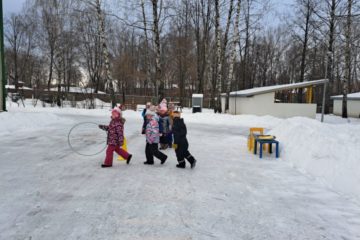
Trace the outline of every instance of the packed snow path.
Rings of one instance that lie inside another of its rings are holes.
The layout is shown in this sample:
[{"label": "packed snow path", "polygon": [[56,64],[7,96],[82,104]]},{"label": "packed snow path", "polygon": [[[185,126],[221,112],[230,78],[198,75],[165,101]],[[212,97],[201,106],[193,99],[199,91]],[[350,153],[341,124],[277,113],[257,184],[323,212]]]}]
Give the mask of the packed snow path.
[{"label": "packed snow path", "polygon": [[[199,160],[196,169],[175,169],[176,159],[172,149],[164,152],[169,155],[169,160],[162,166],[158,162],[153,166],[143,166],[145,139],[139,132],[141,127],[141,118],[129,117],[125,126],[129,144],[129,150],[134,156],[130,165],[115,160],[113,168],[101,170],[100,166],[105,154],[88,157],[78,156],[70,150],[67,144],[67,134],[72,125],[57,123],[51,128],[46,128],[41,131],[20,131],[10,135],[3,136],[0,140],[1,163],[0,174],[0,239],[29,239],[33,240],[64,239],[108,239],[270,239],[360,239],[360,208],[358,204],[330,190],[318,182],[302,174],[281,159],[276,160],[273,156],[266,155],[262,160],[247,151],[245,134],[248,128],[236,129],[227,127],[222,124],[211,125],[187,122],[190,151]],[[67,115],[74,123],[91,120],[93,122],[108,123],[108,116],[102,117]]]}]

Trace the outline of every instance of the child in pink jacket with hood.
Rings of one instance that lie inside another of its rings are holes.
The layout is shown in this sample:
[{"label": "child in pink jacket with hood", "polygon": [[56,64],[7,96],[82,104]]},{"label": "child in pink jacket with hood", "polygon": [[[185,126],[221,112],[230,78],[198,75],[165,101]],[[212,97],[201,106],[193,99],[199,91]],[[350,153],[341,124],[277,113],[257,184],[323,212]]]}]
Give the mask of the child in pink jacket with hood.
[{"label": "child in pink jacket with hood", "polygon": [[160,160],[163,165],[167,159],[167,156],[159,151],[158,148],[160,132],[159,131],[159,122],[158,124],[159,119],[154,111],[154,107],[149,107],[151,108],[147,110],[145,115],[147,119],[147,122],[145,130],[146,138],[146,147],[145,151],[146,155],[146,160],[143,164],[149,165],[153,165],[154,163],[154,156]]},{"label": "child in pink jacket with hood", "polygon": [[125,159],[127,160],[127,164],[129,164],[132,157],[133,156],[123,149],[120,147],[123,145],[124,139],[124,127],[125,119],[121,117],[122,114],[120,108],[116,107],[112,110],[112,114],[110,123],[108,126],[104,125],[99,125],[99,128],[104,130],[108,132],[107,135],[107,142],[108,146],[106,152],[106,157],[104,162],[105,163],[100,166],[104,168],[107,167],[112,167],[113,161],[113,153],[114,151]]}]

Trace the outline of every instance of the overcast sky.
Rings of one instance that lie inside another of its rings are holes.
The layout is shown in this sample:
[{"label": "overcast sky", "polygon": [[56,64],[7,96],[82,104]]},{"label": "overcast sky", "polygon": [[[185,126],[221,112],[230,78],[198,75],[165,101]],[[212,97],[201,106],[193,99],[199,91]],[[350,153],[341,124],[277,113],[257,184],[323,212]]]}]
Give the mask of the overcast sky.
[{"label": "overcast sky", "polygon": [[19,12],[21,10],[23,3],[27,0],[3,0],[3,7],[4,15],[7,15],[14,12]]},{"label": "overcast sky", "polygon": [[[291,7],[289,5],[295,1],[293,0],[271,0],[272,10],[272,14],[268,15],[264,20],[264,24],[267,25],[276,25],[278,24],[280,19],[279,17],[291,11]],[[3,5],[4,15],[5,17],[15,12],[20,12],[22,8],[22,6],[25,2],[27,0],[3,0]],[[104,0],[107,1],[111,1],[109,0]]]}]

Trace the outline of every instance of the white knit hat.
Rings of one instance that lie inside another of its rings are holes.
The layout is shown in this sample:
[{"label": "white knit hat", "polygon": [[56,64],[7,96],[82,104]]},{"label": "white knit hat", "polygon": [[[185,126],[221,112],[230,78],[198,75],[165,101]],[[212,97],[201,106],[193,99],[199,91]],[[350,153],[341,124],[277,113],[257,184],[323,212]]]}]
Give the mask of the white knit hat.
[{"label": "white knit hat", "polygon": [[154,116],[157,114],[155,112],[148,109],[145,114],[145,115],[149,115]]}]

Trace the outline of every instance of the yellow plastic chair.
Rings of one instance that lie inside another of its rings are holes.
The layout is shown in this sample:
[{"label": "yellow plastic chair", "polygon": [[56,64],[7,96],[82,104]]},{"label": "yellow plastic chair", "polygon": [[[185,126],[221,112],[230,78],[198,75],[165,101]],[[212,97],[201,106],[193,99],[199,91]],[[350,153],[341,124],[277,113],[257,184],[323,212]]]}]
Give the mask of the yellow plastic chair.
[{"label": "yellow plastic chair", "polygon": [[[124,141],[122,146],[120,147],[124,150],[127,151],[127,141],[125,137],[124,136]],[[118,156],[117,160],[120,161],[122,161],[127,160],[122,157],[123,156]]]},{"label": "yellow plastic chair", "polygon": [[260,128],[252,127],[254,128],[250,128],[250,134],[249,134],[247,143],[248,149],[249,151],[253,151],[254,147],[254,141],[255,143],[254,134],[263,135],[264,133],[264,128]]}]

